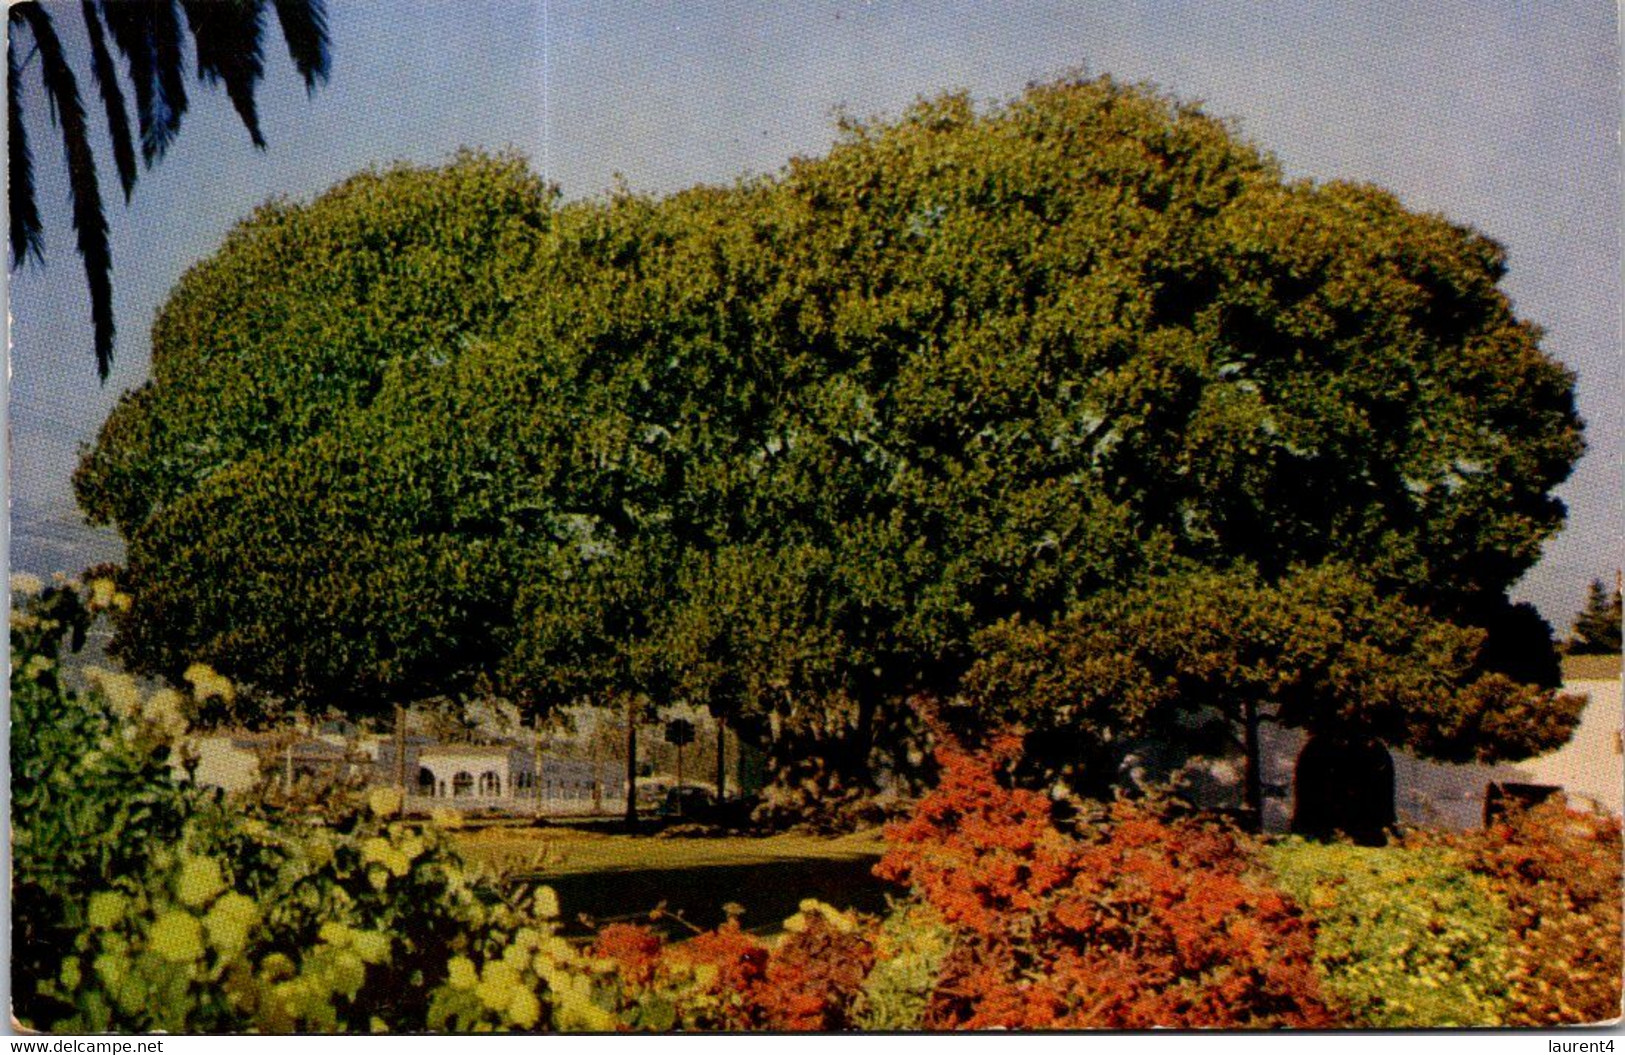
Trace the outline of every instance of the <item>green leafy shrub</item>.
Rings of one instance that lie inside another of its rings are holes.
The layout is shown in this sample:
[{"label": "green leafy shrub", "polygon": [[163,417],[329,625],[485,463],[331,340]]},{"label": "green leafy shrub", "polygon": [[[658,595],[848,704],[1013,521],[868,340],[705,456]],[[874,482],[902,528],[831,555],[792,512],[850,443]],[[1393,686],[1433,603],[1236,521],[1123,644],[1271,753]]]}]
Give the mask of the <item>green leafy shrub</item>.
[{"label": "green leafy shrub", "polygon": [[103,700],[92,701],[64,687],[57,657],[63,647],[80,647],[93,617],[94,592],[64,583],[36,592],[14,581],[14,598],[22,602],[10,615],[11,654],[12,926],[14,1010],[23,1022],[43,1026],[70,1014],[81,973],[65,956],[88,926],[93,893],[106,887],[108,877],[143,873],[150,849],[178,843],[188,816],[206,802],[200,792],[175,784],[165,762],[166,750],[140,737],[137,723],[120,723]]},{"label": "green leafy shrub", "polygon": [[933,910],[922,904],[905,902],[897,906],[883,920],[874,935],[876,962],[864,984],[857,1024],[863,1029],[873,1031],[908,1031],[921,1029],[929,1002],[938,984],[945,959],[952,948],[953,933]]},{"label": "green leafy shrub", "polygon": [[[433,1025],[431,1004],[451,980],[452,964],[458,957],[487,967],[533,953],[549,932],[533,925],[533,914],[502,899],[496,890],[469,873],[433,832],[357,817],[346,830],[298,829],[201,810],[190,818],[176,847],[154,847],[143,871],[110,878],[110,888],[91,895],[87,931],[77,936],[68,964],[78,963],[79,987],[69,991],[77,1010],[56,1028],[89,1031],[108,1029],[323,1031],[418,1029]],[[542,1014],[536,973],[517,971],[514,981],[527,983],[528,997],[510,996],[467,1021],[534,1027]]]},{"label": "green leafy shrub", "polygon": [[1506,1023],[1506,911],[1484,883],[1470,873],[1459,855],[1443,847],[1363,847],[1289,839],[1266,849],[1265,858],[1283,885],[1310,913],[1317,924],[1315,952],[1324,987],[1353,1027],[1384,1028],[1494,1026]]},{"label": "green leafy shrub", "polygon": [[[130,679],[107,674],[92,692],[72,692],[63,685],[58,650],[81,639],[98,605],[98,589],[66,584],[43,591],[12,612],[14,990],[16,1015],[30,1027],[77,1032],[116,1030],[182,1032],[536,1027],[555,1006],[567,1022],[569,1005],[548,978],[574,968],[573,951],[553,935],[556,900],[544,889],[527,902],[468,871],[435,830],[387,820],[388,809],[349,812],[320,827],[243,814],[214,793],[177,779],[168,759],[185,726],[186,699],[168,689],[145,695]],[[458,963],[477,967],[472,1007],[460,998]]]},{"label": "green leafy shrub", "polygon": [[558,935],[559,902],[550,888],[503,888],[466,868],[436,828],[391,819],[400,803],[391,791],[375,792],[367,810],[336,808],[318,825],[289,820],[272,810],[248,811],[178,777],[169,762],[194,702],[169,689],[146,694],[127,676],[103,672],[90,692],[71,692],[62,685],[59,649],[81,640],[95,613],[97,590],[66,584],[34,597],[12,616],[15,799],[14,988],[18,1018],[32,1028],[61,1031],[280,1032],[747,1029],[849,1029],[874,957],[858,917],[807,900],[771,946],[728,926],[672,947],[634,927],[607,927],[592,948],[581,948]]}]

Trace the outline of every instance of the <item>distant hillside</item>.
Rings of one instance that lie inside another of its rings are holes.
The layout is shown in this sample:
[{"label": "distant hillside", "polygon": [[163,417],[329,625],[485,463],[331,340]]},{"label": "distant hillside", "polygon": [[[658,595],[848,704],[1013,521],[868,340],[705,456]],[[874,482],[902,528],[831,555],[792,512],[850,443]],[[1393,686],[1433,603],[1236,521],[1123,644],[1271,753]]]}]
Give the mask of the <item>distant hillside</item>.
[{"label": "distant hillside", "polygon": [[91,565],[107,562],[122,562],[124,555],[123,541],[110,528],[92,528],[84,524],[74,509],[64,506],[44,506],[14,499],[10,511],[10,570],[30,573],[45,579],[58,572],[76,574]]}]

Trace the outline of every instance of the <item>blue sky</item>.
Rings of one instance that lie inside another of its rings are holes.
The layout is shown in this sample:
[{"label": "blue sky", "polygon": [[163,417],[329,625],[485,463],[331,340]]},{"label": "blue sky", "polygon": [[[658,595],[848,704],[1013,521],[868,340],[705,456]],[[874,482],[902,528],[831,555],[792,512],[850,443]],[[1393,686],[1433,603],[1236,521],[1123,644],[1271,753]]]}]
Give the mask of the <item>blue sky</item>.
[{"label": "blue sky", "polygon": [[[1293,177],[1371,181],[1393,190],[1411,207],[1475,226],[1509,247],[1510,273],[1505,285],[1521,315],[1546,329],[1545,349],[1577,371],[1591,450],[1563,490],[1571,523],[1516,592],[1564,630],[1589,581],[1619,566],[1622,534],[1620,312],[1619,54],[1613,5],[1605,0],[1516,3],[1176,0],[981,3],[832,0],[801,2],[579,3],[562,0],[331,0],[332,82],[308,98],[274,32],[260,109],[270,150],[255,152],[222,93],[197,88],[180,137],[157,169],[143,174],[130,207],[112,206],[118,358],[108,385],[96,384],[82,272],[73,251],[59,146],[40,120],[30,127],[47,230],[47,267],[13,274],[9,478],[14,509],[12,566],[41,573],[116,554],[116,547],[79,527],[67,482],[79,445],[89,441],[119,393],[145,379],[153,313],[187,267],[212,252],[235,221],[269,197],[309,198],[355,170],[400,159],[435,163],[462,146],[518,150],[572,199],[606,193],[619,173],[633,188],[657,192],[779,169],[792,155],[822,153],[834,137],[834,114],[895,115],[919,95],[962,89],[991,102],[1077,68],[1153,84],[1236,122],[1242,134],[1275,154]],[[79,50],[77,4],[48,3]],[[107,201],[117,198],[105,141],[98,142]],[[45,112],[30,76],[29,113]]]}]

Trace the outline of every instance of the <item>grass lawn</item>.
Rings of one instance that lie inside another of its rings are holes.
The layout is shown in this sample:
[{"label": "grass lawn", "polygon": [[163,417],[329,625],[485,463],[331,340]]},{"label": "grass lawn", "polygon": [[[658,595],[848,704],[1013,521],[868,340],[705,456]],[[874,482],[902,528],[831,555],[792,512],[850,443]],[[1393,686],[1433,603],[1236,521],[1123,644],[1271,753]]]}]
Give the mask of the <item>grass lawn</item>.
[{"label": "grass lawn", "polygon": [[1571,655],[1562,657],[1562,674],[1565,681],[1582,680],[1612,680],[1621,678],[1622,659],[1620,655]]},{"label": "grass lawn", "polygon": [[[453,835],[461,853],[507,877],[541,879],[556,890],[572,932],[585,933],[583,914],[599,924],[610,921],[647,921],[649,912],[664,901],[668,909],[701,928],[716,926],[728,918],[723,906],[733,903],[744,909],[740,925],[763,936],[776,932],[804,898],[817,898],[835,906],[876,913],[885,910],[888,887],[870,873],[884,849],[878,832],[862,832],[834,838],[787,834],[768,837],[672,838],[607,833],[567,828],[495,827]],[[683,936],[687,929],[670,920],[652,924],[674,938]]]}]

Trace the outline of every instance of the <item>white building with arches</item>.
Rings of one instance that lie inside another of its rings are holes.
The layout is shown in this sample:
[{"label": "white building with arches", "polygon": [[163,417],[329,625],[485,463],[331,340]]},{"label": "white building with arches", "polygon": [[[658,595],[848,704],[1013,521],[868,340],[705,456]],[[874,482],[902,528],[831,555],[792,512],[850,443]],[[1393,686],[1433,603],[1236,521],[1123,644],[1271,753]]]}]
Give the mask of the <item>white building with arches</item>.
[{"label": "white building with arches", "polygon": [[408,809],[425,811],[441,809],[536,814],[587,814],[616,811],[624,797],[624,764],[563,759],[517,744],[470,744],[408,739],[403,767],[396,769],[393,741],[381,737],[375,756],[373,783],[392,787],[404,778]]},{"label": "white building with arches", "polygon": [[415,761],[415,772],[408,773],[408,792],[425,798],[470,800],[494,800],[533,794],[535,771],[533,754],[513,745],[432,744],[419,748]]}]

